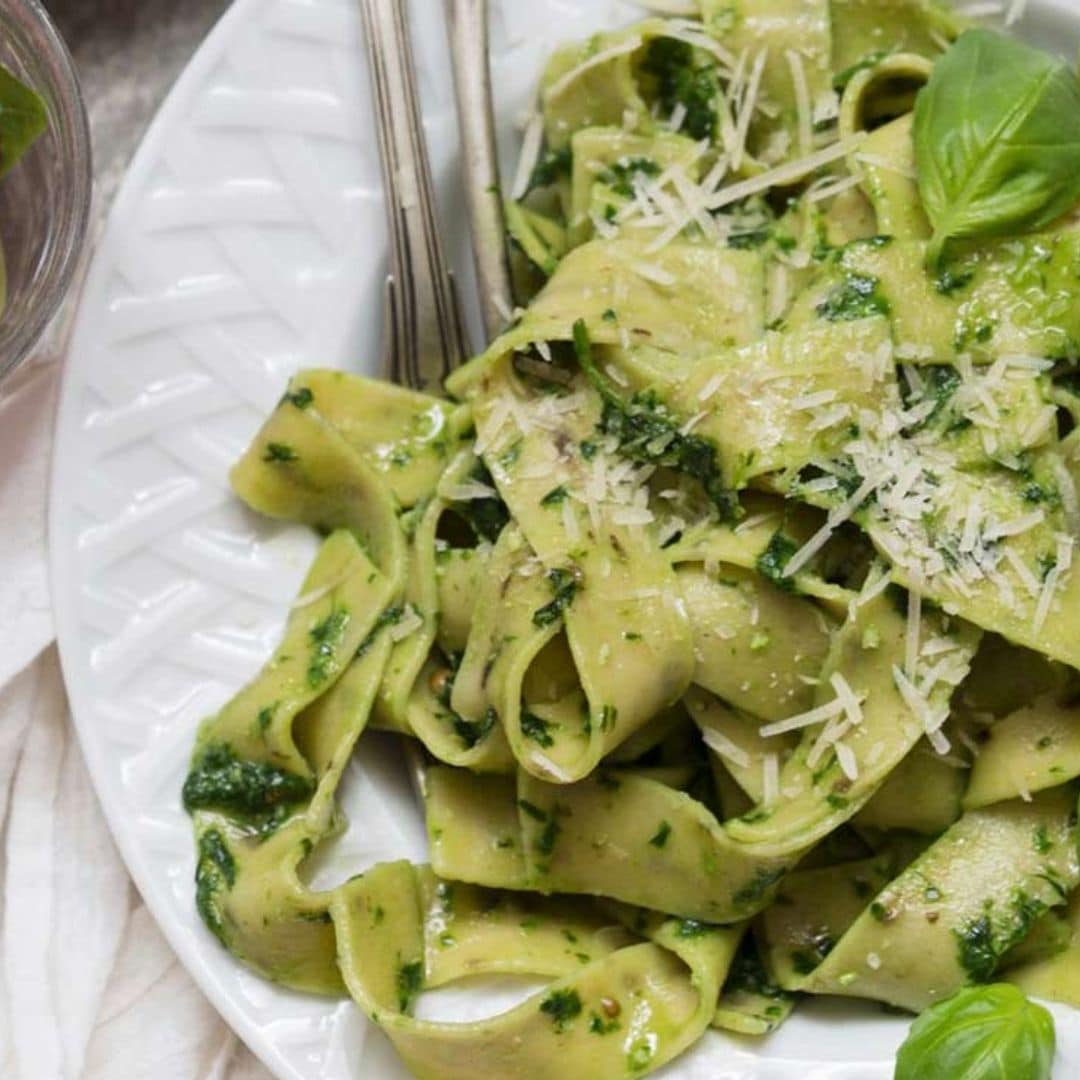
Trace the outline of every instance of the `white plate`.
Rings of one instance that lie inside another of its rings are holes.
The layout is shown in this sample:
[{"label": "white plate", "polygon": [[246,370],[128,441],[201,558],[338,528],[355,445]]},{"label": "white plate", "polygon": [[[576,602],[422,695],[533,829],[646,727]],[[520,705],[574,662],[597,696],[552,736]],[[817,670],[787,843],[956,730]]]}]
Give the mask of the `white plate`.
[{"label": "white plate", "polygon": [[[332,364],[374,373],[381,332],[380,288],[385,270],[385,234],[359,17],[354,0],[239,0],[203,46],[155,120],[116,202],[83,295],[63,392],[52,491],[52,582],[64,671],[82,746],[118,845],[146,901],[186,967],[247,1044],[283,1079],[406,1078],[387,1041],[347,1002],[330,1002],[284,991],[246,972],[203,928],[193,908],[193,835],[178,798],[196,726],[251,676],[269,653],[315,545],[308,532],[256,519],[229,496],[226,474],[295,369]],[[764,1042],[711,1034],[664,1074],[684,1080],[885,1080],[907,1023],[872,1009],[817,1001]],[[528,105],[544,57],[555,44],[641,15],[620,0],[492,0],[494,71],[503,147],[512,160],[516,147],[515,120]],[[365,735],[342,792],[352,828],[324,862],[326,884],[385,858],[424,858],[424,829],[392,743]],[[466,295],[472,283],[456,175],[456,134],[440,0],[412,0],[423,101],[447,236]],[[1025,26],[1075,56],[1073,0],[1034,0]],[[1060,1012],[1061,1076],[1080,1073],[1080,1022]],[[432,1008],[461,1016],[477,1003],[444,993]]]}]

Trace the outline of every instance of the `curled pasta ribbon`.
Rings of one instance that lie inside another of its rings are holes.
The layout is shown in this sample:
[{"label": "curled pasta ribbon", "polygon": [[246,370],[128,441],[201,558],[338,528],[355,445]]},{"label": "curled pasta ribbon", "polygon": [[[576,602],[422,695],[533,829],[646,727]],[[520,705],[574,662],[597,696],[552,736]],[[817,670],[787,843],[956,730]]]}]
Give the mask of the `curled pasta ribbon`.
[{"label": "curled pasta ribbon", "polygon": [[[923,723],[909,710],[892,676],[892,660],[903,660],[907,625],[888,599],[880,596],[856,608],[836,635],[825,664],[818,702],[823,705],[841,684],[860,705],[861,716],[839,720],[857,767],[852,779],[835,753],[825,751],[829,723],[835,738],[837,718],[809,725],[778,774],[779,802],[760,801],[750,813],[721,824],[706,807],[682,792],[656,780],[611,770],[570,785],[549,784],[521,770],[516,779],[466,777],[453,770],[433,769],[428,781],[427,812],[434,870],[442,876],[494,887],[599,895],[708,922],[728,923],[747,918],[768,905],[781,879],[812,846],[857,814],[924,736]],[[953,679],[962,679],[980,636],[971,627],[934,627],[953,639],[959,660]],[[955,683],[943,682],[930,693],[936,708],[949,701]],[[875,640],[875,664],[864,663],[865,642],[871,629]]]},{"label": "curled pasta ribbon", "polygon": [[[786,989],[870,998],[919,1012],[973,981],[986,981],[1010,961],[1010,952],[1052,908],[1062,905],[1080,880],[1076,848],[1076,792],[1062,787],[1026,802],[1018,800],[968,812],[895,877],[887,857],[793,874],[783,886],[784,903],[778,903],[761,917],[771,970]],[[811,926],[818,939],[806,933]]]},{"label": "curled pasta ribbon", "polygon": [[[350,992],[364,1012],[381,1025],[419,1080],[469,1080],[477,1075],[553,1078],[564,1074],[568,1060],[591,1076],[638,1074],[658,1067],[688,1048],[711,1023],[723,980],[743,930],[706,928],[644,913],[638,921],[624,915],[639,933],[632,933],[588,904],[511,897],[437,879],[428,870],[403,863],[380,865],[338,889],[329,907],[338,937],[339,963]],[[418,988],[441,985],[462,977],[493,972],[555,976],[556,982],[507,1013],[465,1024],[418,1020],[408,1014]]]}]

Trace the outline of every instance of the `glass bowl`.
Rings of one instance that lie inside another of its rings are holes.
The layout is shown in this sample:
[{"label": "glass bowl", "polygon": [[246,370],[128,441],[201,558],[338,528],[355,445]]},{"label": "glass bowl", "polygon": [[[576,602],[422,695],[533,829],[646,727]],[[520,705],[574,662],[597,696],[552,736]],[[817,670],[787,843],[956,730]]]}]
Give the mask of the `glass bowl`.
[{"label": "glass bowl", "polygon": [[49,117],[48,129],[0,183],[0,237],[7,270],[7,303],[0,317],[0,380],[28,356],[57,312],[71,284],[85,238],[90,211],[92,184],[90,137],[86,113],[71,56],[39,0],[0,0],[0,63],[37,92],[45,102]]}]

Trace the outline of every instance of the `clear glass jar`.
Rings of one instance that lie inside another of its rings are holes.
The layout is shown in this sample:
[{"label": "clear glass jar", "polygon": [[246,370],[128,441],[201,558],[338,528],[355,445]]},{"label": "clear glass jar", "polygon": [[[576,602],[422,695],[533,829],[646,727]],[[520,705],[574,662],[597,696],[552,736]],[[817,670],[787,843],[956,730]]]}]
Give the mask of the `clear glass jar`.
[{"label": "clear glass jar", "polygon": [[91,145],[86,113],[71,56],[39,0],[0,0],[0,62],[44,99],[49,113],[48,129],[0,183],[0,237],[7,270],[7,303],[0,316],[0,380],[28,356],[57,312],[71,284],[86,235],[92,195]]}]

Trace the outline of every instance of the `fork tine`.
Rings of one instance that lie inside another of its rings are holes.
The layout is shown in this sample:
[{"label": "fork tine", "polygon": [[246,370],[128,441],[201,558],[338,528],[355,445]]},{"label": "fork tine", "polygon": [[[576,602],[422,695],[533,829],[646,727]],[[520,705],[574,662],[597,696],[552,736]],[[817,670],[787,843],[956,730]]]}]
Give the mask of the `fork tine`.
[{"label": "fork tine", "polygon": [[457,299],[440,238],[428,156],[420,115],[406,0],[361,0],[381,157],[390,245],[389,321],[384,348],[384,371],[390,378],[420,389],[438,393],[447,374],[467,358],[468,349]]},{"label": "fork tine", "polygon": [[512,308],[512,291],[505,238],[506,234],[496,147],[489,56],[488,11],[487,0],[447,0],[447,15],[463,156],[465,187],[484,327],[489,340],[494,339],[506,322],[506,312]]}]

